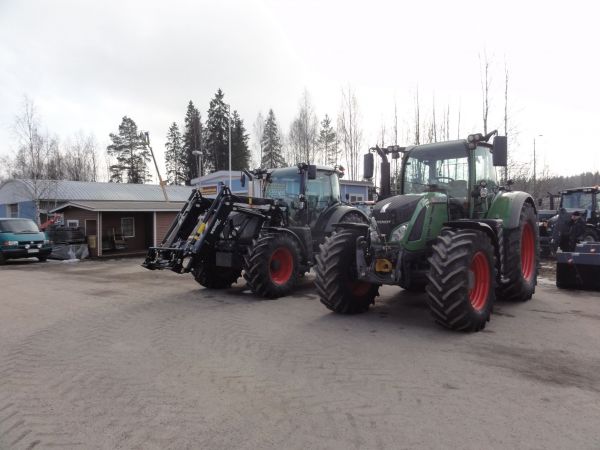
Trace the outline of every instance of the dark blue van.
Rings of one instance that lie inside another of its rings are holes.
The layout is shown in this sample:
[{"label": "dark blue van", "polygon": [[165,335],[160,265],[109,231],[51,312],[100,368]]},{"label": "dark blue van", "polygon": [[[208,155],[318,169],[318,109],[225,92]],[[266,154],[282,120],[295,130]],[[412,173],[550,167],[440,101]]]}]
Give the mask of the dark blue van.
[{"label": "dark blue van", "polygon": [[30,219],[20,218],[0,218],[0,265],[9,259],[36,257],[42,262],[46,260],[52,251],[52,247],[50,242],[44,232],[40,231],[36,223]]}]

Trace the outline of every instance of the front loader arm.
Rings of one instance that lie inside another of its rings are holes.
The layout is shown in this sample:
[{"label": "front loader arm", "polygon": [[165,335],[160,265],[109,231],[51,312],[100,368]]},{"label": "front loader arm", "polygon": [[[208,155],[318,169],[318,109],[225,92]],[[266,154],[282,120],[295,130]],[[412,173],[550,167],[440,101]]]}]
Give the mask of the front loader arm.
[{"label": "front loader arm", "polygon": [[232,195],[228,187],[224,187],[213,201],[206,199],[196,190],[178,215],[160,246],[149,248],[148,254],[142,266],[151,270],[168,268],[179,273],[183,273],[191,271],[193,267],[209,258],[217,243],[222,237],[222,233],[232,212],[257,217],[261,219],[260,227],[264,221],[271,220],[276,210],[281,217],[281,208],[275,207],[275,200]]}]

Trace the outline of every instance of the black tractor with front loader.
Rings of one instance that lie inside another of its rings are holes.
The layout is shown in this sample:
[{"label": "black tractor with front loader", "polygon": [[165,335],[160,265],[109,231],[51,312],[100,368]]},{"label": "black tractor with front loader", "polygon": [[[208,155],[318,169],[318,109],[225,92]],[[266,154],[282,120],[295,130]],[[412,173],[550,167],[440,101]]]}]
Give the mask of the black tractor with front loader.
[{"label": "black tractor with front loader", "polygon": [[178,273],[192,273],[198,283],[209,289],[229,288],[242,274],[253,293],[273,299],[288,294],[314,263],[315,255],[326,236],[332,233],[334,224],[349,222],[369,223],[364,212],[340,202],[339,178],[344,175],[341,167],[331,168],[300,163],[295,167],[248,171],[242,173],[243,186],[248,183],[249,195],[236,195],[225,185],[213,199],[203,196],[199,189],[195,189],[172,224],[160,246],[150,248],[143,266],[149,269],[170,269]]},{"label": "black tractor with front loader", "polygon": [[[487,135],[473,134],[468,139],[406,147],[373,148],[381,158],[381,191],[369,224],[338,224],[333,234],[327,238],[317,259],[316,286],[322,303],[333,312],[348,314],[364,312],[373,304],[381,285],[398,285],[409,291],[426,291],[429,306],[434,319],[443,326],[456,330],[475,331],[483,329],[489,320],[496,297],[516,301],[524,301],[531,298],[536,286],[538,265],[538,236],[536,210],[533,198],[525,192],[516,192],[497,183],[496,166],[505,166],[507,158],[506,137],[498,136],[490,143],[496,131]],[[402,160],[400,179],[400,195],[391,196],[389,155]],[[365,178],[373,177],[374,156],[372,151],[365,156]]]}]

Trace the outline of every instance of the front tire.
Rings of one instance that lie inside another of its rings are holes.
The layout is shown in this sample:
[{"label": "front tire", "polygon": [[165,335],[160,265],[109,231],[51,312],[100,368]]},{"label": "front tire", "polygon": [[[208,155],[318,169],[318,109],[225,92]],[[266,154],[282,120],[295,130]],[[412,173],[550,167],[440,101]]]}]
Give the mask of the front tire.
[{"label": "front tire", "polygon": [[253,293],[268,298],[278,298],[289,294],[297,284],[301,273],[300,262],[302,253],[294,237],[281,233],[260,235],[249,249],[245,261],[245,268],[244,277]]},{"label": "front tire", "polygon": [[472,332],[482,330],[490,319],[495,299],[495,268],[494,249],[488,237],[482,232],[475,230],[458,230],[444,229],[431,249],[433,253],[430,259],[430,271],[428,275],[429,282],[427,286],[428,303],[435,321],[445,327],[455,330]]},{"label": "front tire", "polygon": [[378,293],[379,285],[357,280],[358,276],[356,269],[356,239],[360,234],[353,230],[344,229],[333,233],[320,247],[320,252],[316,259],[317,263],[315,284],[320,297],[320,301],[329,309],[334,312],[344,314],[351,314],[362,313],[368,310]]},{"label": "front tire", "polygon": [[532,298],[537,282],[539,259],[539,240],[536,216],[532,205],[526,202],[522,208],[518,228],[509,231],[505,241],[506,251],[505,265],[506,269],[505,278],[497,290],[497,296],[503,300],[510,301],[526,301]]}]

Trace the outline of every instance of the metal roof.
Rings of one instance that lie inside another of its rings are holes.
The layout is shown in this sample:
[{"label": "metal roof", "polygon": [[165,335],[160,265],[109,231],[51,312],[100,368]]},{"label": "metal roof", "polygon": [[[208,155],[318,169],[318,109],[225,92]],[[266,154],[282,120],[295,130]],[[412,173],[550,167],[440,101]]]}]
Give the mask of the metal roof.
[{"label": "metal roof", "polygon": [[[38,192],[41,192],[41,200],[60,201],[84,200],[101,201],[165,201],[161,186],[152,184],[133,184],[121,183],[43,180],[38,182]],[[194,188],[190,186],[166,186],[167,194],[170,201],[186,201]],[[33,193],[33,182],[29,180],[11,180],[0,185],[0,190],[8,190],[17,188],[17,184],[24,186]]]},{"label": "metal roof", "polygon": [[151,202],[145,201],[141,202],[121,201],[72,201],[51,210],[50,213],[58,212],[70,207],[82,209],[90,211],[107,212],[113,211],[116,212],[143,212],[166,211],[172,211],[179,212],[182,208],[185,202]]}]

